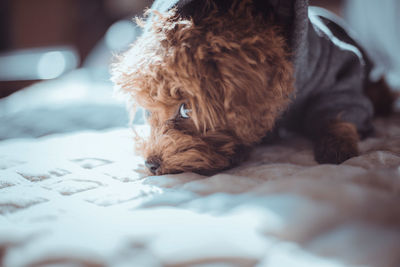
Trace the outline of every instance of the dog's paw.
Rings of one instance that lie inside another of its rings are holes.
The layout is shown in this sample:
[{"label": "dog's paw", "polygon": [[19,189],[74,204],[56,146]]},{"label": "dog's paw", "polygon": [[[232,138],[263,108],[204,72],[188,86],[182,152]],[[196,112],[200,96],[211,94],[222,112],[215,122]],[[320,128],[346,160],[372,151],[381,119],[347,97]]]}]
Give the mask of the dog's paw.
[{"label": "dog's paw", "polygon": [[314,144],[314,150],[315,160],[320,164],[324,163],[339,164],[359,154],[358,149],[358,143],[359,137],[356,129],[354,125],[346,122],[335,121],[331,122],[325,130],[323,135],[319,137],[317,141]]}]

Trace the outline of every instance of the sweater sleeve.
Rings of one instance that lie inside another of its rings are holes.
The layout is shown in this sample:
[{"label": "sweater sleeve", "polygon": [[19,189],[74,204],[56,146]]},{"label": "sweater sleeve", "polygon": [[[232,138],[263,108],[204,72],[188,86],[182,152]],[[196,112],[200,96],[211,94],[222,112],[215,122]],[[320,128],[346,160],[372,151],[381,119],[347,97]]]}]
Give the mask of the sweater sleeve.
[{"label": "sweater sleeve", "polygon": [[335,36],[328,29],[317,16],[309,15],[311,24],[308,30],[308,55],[303,55],[304,69],[299,70],[306,79],[302,80],[301,88],[299,88],[300,96],[304,100],[302,107],[303,129],[307,135],[312,136],[318,135],[331,120],[339,119],[343,121],[353,123],[362,136],[368,133],[372,130],[371,120],[373,112],[371,101],[363,94],[364,83],[367,77],[366,76],[365,63],[359,50],[354,46],[341,41]]}]

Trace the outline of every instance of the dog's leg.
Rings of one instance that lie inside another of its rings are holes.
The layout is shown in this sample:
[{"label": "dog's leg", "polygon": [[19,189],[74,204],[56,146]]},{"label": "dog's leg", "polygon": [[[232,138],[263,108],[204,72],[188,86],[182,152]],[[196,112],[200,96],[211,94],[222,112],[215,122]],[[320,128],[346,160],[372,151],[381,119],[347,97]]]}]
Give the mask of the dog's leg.
[{"label": "dog's leg", "polygon": [[350,158],[358,155],[358,146],[359,136],[356,128],[354,124],[348,122],[344,122],[340,120],[333,120],[326,124],[324,128],[320,130],[318,136],[314,142],[314,150],[315,160],[319,163],[328,163],[339,164],[346,160]]},{"label": "dog's leg", "polygon": [[359,138],[364,138],[373,132],[372,118],[373,114],[373,107],[371,101],[363,94],[363,90],[365,83],[364,77],[366,77],[364,66],[355,52],[336,49],[331,50],[327,61],[329,64],[323,67],[315,69],[313,74],[316,80],[320,83],[313,86],[304,88],[311,91],[304,105],[304,109],[301,115],[302,130],[306,136],[310,137],[314,142],[314,151],[316,161],[320,163],[328,163],[339,164],[348,159],[358,155],[358,151],[357,146]]}]

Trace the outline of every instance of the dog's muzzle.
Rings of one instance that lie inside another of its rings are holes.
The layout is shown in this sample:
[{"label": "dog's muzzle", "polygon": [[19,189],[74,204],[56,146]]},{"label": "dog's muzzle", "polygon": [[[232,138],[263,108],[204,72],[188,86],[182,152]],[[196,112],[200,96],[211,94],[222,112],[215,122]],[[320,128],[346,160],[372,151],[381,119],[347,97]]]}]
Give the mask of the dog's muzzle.
[{"label": "dog's muzzle", "polygon": [[157,174],[161,166],[161,160],[159,158],[153,157],[151,158],[150,158],[145,161],[145,165],[148,170],[153,174]]}]

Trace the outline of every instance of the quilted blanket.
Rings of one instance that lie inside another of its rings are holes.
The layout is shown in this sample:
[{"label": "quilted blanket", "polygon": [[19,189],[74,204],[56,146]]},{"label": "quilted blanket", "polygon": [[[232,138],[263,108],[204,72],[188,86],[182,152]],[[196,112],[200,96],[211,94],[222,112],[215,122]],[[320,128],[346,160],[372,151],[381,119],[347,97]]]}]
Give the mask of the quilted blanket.
[{"label": "quilted blanket", "polygon": [[314,162],[310,142],[295,136],[285,138],[273,144],[256,148],[248,161],[236,168],[208,177],[190,173],[160,176],[147,176],[144,171],[143,160],[133,153],[133,142],[129,130],[120,128],[114,130],[85,132],[54,135],[37,139],[11,139],[0,142],[0,266],[10,267],[21,266],[270,266],[278,267],[319,266],[325,267],[356,266],[400,267],[400,115],[375,121],[376,134],[360,142],[361,155],[338,165],[319,165]]}]

